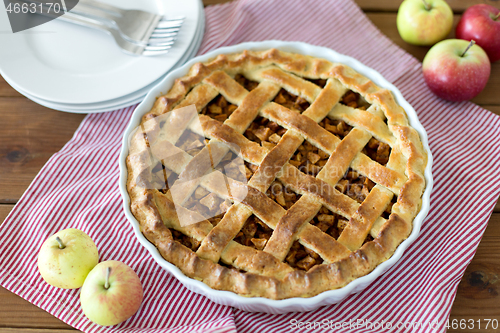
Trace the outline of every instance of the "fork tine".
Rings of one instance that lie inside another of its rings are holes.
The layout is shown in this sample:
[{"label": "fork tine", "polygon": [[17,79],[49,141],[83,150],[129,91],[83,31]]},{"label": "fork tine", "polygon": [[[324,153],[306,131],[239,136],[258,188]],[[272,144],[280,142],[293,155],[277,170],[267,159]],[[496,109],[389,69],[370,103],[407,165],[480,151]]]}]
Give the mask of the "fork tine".
[{"label": "fork tine", "polygon": [[172,45],[167,45],[169,46],[165,46],[159,47],[149,46],[145,47],[143,52],[141,53],[144,55],[154,55],[168,53],[166,52],[172,48]]},{"label": "fork tine", "polygon": [[173,37],[177,36],[179,34],[176,32],[172,32],[174,33],[158,33],[151,36],[150,39],[166,38]]},{"label": "fork tine", "polygon": [[150,38],[162,38],[171,36],[171,34],[173,34],[177,35],[177,34],[180,29],[181,28],[171,28],[173,29],[157,30],[153,31],[152,36],[151,34]]},{"label": "fork tine", "polygon": [[173,28],[182,26],[183,22],[183,20],[181,21],[160,21],[157,26],[156,29]]},{"label": "fork tine", "polygon": [[173,32],[178,31],[181,27],[183,25],[176,25],[178,26],[164,27],[158,26],[154,29],[155,31],[164,32]]},{"label": "fork tine", "polygon": [[174,37],[171,37],[167,38],[163,38],[151,39],[149,40],[148,45],[163,45],[170,42],[173,42],[177,39]]},{"label": "fork tine", "polygon": [[147,46],[144,48],[143,55],[156,55],[163,54],[167,53],[172,46],[175,42],[178,32],[184,21],[184,18],[178,18],[180,19],[161,20],[156,27],[150,37]]},{"label": "fork tine", "polygon": [[165,24],[169,23],[184,22],[185,19],[184,18],[170,19],[166,19],[164,18],[160,20],[159,23]]},{"label": "fork tine", "polygon": [[176,27],[174,28],[155,28],[153,32],[154,33],[158,34],[173,33],[177,33],[180,29],[180,27]]},{"label": "fork tine", "polygon": [[168,33],[166,34],[155,34],[155,35],[150,37],[149,39],[151,40],[167,38],[173,38],[177,36],[179,34],[175,33]]},{"label": "fork tine", "polygon": [[144,48],[147,50],[161,50],[166,48],[164,47],[166,47],[170,48],[174,43],[174,41],[172,41],[168,42],[155,44],[149,44]]}]

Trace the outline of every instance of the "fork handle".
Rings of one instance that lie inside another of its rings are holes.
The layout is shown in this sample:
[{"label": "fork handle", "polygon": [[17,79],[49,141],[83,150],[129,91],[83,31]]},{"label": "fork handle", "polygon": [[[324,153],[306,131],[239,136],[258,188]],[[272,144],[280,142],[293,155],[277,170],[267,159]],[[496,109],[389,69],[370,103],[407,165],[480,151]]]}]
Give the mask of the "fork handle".
[{"label": "fork handle", "polygon": [[[85,1],[81,0],[66,0],[65,2],[70,5],[71,11],[65,11],[65,13],[70,13],[80,14],[94,19],[94,24],[99,21],[103,23],[103,19],[108,21],[108,25],[113,25],[115,18],[122,16],[118,13],[114,12],[115,14],[113,15],[109,12],[105,10],[93,7],[94,2],[98,6],[100,6],[100,3],[93,1],[89,0]],[[22,0],[20,1],[39,4],[45,8],[47,7],[45,3],[41,0]],[[43,12],[39,14],[44,14]],[[50,16],[49,14],[45,16]]]},{"label": "fork handle", "polygon": [[70,12],[66,12],[64,15],[56,17],[64,21],[70,22],[83,26],[92,28],[103,31],[109,34],[111,34],[111,33],[103,23],[97,20],[84,16],[75,14]]},{"label": "fork handle", "polygon": [[123,39],[120,34],[116,29],[108,27],[100,21],[82,15],[76,14],[70,12],[66,12],[63,16],[59,16],[52,14],[43,13],[43,15],[47,15],[68,22],[102,31],[113,37],[115,41],[121,48],[125,52],[129,54],[136,55],[141,54],[145,50],[144,46],[138,45],[127,41]]},{"label": "fork handle", "polygon": [[[103,31],[107,33],[112,35],[112,33],[108,27],[100,21],[86,16],[80,15],[70,12],[66,12],[62,15],[57,14],[50,11],[42,11],[37,14],[39,14],[56,19],[60,19],[60,20],[77,24],[83,26]],[[34,0],[21,0],[24,2],[28,2],[28,3],[32,2],[39,3],[38,1]],[[43,5],[44,9],[47,6]]]},{"label": "fork handle", "polygon": [[80,0],[79,4],[72,9],[71,12],[72,12],[90,17],[96,19],[109,21],[106,23],[114,25],[116,17],[117,18],[121,16],[119,15],[115,15],[111,14],[107,11],[91,6],[87,5]]}]

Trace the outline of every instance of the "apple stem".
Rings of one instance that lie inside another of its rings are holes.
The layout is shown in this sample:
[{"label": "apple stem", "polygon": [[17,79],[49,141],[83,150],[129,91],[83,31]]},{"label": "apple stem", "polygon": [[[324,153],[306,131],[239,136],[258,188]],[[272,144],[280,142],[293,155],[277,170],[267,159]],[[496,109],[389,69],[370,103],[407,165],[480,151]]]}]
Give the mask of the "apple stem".
[{"label": "apple stem", "polygon": [[476,42],[473,40],[471,40],[469,44],[461,56],[462,57],[464,57],[467,52]]},{"label": "apple stem", "polygon": [[107,267],[106,276],[105,284],[104,288],[107,289],[109,289],[110,285],[109,284],[109,278],[111,270],[111,267]]},{"label": "apple stem", "polygon": [[499,19],[500,17],[500,12],[495,16],[494,15],[493,20],[495,20],[495,21]]},{"label": "apple stem", "polygon": [[426,10],[428,10],[428,12],[431,8],[429,4],[424,0],[421,1],[424,3]]},{"label": "apple stem", "polygon": [[58,242],[59,246],[60,249],[64,249],[65,247],[65,246],[62,242],[62,240],[58,237],[56,237],[56,241]]}]

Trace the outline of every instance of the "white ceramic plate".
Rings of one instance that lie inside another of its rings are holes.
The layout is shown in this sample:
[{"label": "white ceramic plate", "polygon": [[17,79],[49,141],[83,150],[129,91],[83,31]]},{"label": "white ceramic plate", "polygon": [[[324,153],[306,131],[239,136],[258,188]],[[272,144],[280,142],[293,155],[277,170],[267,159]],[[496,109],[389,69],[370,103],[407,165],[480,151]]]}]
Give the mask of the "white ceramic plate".
[{"label": "white ceramic plate", "polygon": [[[148,92],[160,82],[164,78],[162,77],[151,84],[129,95],[116,99],[99,103],[81,104],[74,104],[56,103],[30,95],[14,83],[5,78],[8,83],[15,89],[28,98],[39,104],[52,109],[74,113],[95,113],[112,111],[132,105],[141,102]],[[200,20],[199,20],[196,34],[189,48],[185,54],[174,67],[174,69],[184,64],[189,59],[193,57],[198,51],[204,35],[205,23],[204,11],[202,7],[200,7]]]},{"label": "white ceramic plate", "polygon": [[[419,121],[416,112],[404,98],[397,88],[383,78],[381,74],[350,57],[338,53],[330,49],[297,42],[266,41],[246,43],[218,49],[199,57],[193,59],[180,68],[169,73],[160,84],[151,91],[136,109],[124,134],[120,159],[120,189],[123,199],[123,205],[125,214],[133,226],[136,237],[151,254],[157,263],[171,273],[187,288],[205,296],[217,303],[232,306],[247,311],[273,313],[282,313],[300,311],[310,311],[322,306],[336,303],[353,293],[359,292],[365,288],[397,262],[411,243],[418,237],[422,223],[429,210],[430,204],[430,195],[433,187],[432,168],[432,156],[429,148],[427,135],[425,130]],[[127,176],[126,159],[128,152],[128,138],[133,129],[139,126],[142,116],[149,112],[158,96],[172,87],[175,79],[186,75],[190,67],[198,62],[205,62],[221,54],[241,52],[246,49],[251,50],[265,50],[270,48],[276,48],[286,51],[313,56],[326,59],[330,61],[343,63],[366,76],[381,87],[386,88],[392,91],[398,103],[405,109],[412,127],[416,129],[420,135],[424,147],[428,155],[428,162],[425,172],[426,188],[422,198],[422,206],[420,211],[413,222],[413,229],[411,235],[399,245],[392,257],[378,266],[369,274],[353,281],[342,288],[324,292],[316,296],[308,298],[293,298],[282,300],[274,300],[258,297],[243,297],[228,291],[221,291],[212,289],[202,282],[187,277],[175,266],[165,260],[160,254],[155,246],[146,239],[140,231],[139,224],[130,211],[130,199],[126,189]]]},{"label": "white ceramic plate", "polygon": [[[79,104],[97,103],[116,99],[130,94],[158,80],[184,56],[196,34],[200,15],[201,2],[197,0],[143,0],[139,3],[135,0],[106,0],[105,2],[129,9],[138,8],[171,16],[185,16],[185,21],[179,33],[177,41],[168,54],[156,57],[139,57],[128,55],[122,52],[111,38],[102,32],[56,20],[16,34],[8,33],[0,33],[0,73],[7,80],[16,84],[22,91],[31,96],[56,103]],[[10,31],[10,27],[5,9],[0,9],[0,31]]]}]

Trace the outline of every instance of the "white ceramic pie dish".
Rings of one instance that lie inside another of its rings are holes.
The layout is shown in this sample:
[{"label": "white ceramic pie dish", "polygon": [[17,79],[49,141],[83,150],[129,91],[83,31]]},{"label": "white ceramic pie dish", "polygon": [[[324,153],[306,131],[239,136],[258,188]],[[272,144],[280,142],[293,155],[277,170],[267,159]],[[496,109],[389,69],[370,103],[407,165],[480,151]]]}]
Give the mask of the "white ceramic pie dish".
[{"label": "white ceramic pie dish", "polygon": [[[364,65],[353,58],[338,53],[330,49],[299,42],[273,41],[241,43],[237,45],[220,48],[193,59],[181,67],[171,72],[154,88],[150,91],[144,100],[136,109],[124,134],[119,162],[120,166],[120,187],[125,215],[132,224],[135,234],[140,243],[149,251],[157,263],[176,277],[186,288],[203,295],[217,303],[234,307],[247,311],[273,313],[300,312],[314,310],[321,306],[337,303],[351,294],[361,291],[390,268],[398,261],[409,246],[418,236],[423,222],[430,208],[430,196],[433,187],[432,168],[432,156],[428,143],[427,133],[419,121],[416,112],[412,107],[403,97],[399,90],[385,79],[376,71]],[[160,254],[155,245],[149,242],[140,231],[139,224],[131,212],[130,207],[130,199],[126,188],[127,184],[127,168],[125,163],[129,148],[128,138],[133,129],[139,125],[143,115],[150,111],[157,97],[168,91],[172,86],[175,79],[186,75],[191,67],[198,62],[205,62],[220,54],[237,53],[246,50],[264,50],[274,48],[295,53],[309,55],[345,64],[367,77],[381,87],[391,90],[399,104],[405,109],[411,126],[417,130],[420,135],[424,148],[428,155],[428,162],[425,171],[426,187],[422,199],[422,206],[420,211],[413,222],[413,229],[409,237],[399,245],[392,257],[378,266],[369,274],[353,281],[342,288],[324,292],[316,296],[308,298],[293,298],[282,300],[275,300],[259,297],[244,297],[228,291],[214,290],[202,282],[188,277],[182,273],[179,268],[165,260]]]}]

